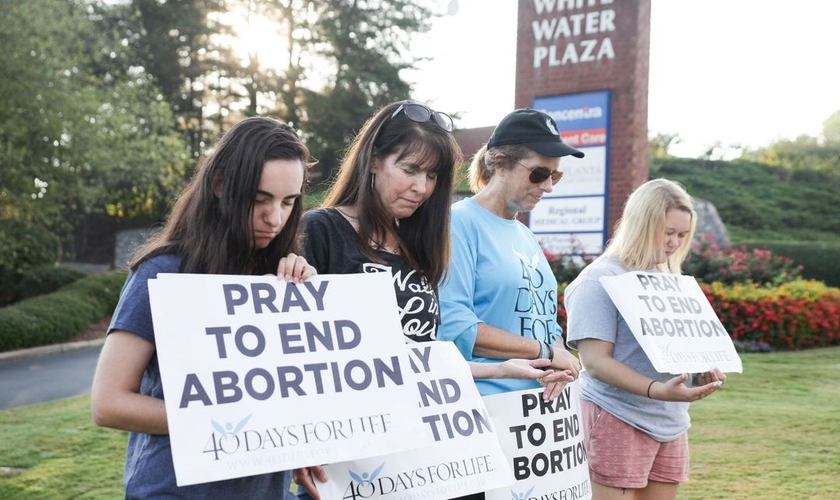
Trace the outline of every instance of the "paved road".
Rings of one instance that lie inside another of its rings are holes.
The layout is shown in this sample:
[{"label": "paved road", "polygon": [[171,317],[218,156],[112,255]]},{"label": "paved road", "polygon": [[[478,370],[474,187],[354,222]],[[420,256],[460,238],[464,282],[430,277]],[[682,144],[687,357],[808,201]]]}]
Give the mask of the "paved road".
[{"label": "paved road", "polygon": [[35,355],[31,353],[15,357],[0,358],[0,410],[55,400],[89,393],[96,364],[101,348],[101,344],[95,345],[84,344],[60,351],[52,350]]}]

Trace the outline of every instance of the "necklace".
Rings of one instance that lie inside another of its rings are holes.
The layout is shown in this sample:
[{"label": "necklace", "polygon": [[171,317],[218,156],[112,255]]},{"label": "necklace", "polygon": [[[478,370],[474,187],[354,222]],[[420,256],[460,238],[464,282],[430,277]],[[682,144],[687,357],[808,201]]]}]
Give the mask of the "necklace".
[{"label": "necklace", "polygon": [[374,249],[391,254],[400,255],[401,253],[399,244],[395,244],[389,245],[372,242]]},{"label": "necklace", "polygon": [[336,210],[343,216],[348,219],[357,219],[356,215],[352,215],[346,211],[345,210],[344,208],[336,207]]}]

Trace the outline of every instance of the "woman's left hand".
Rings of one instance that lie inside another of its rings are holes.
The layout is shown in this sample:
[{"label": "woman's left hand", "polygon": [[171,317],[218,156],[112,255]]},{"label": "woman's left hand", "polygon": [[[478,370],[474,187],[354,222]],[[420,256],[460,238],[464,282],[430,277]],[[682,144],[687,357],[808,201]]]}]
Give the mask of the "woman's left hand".
[{"label": "woman's left hand", "polygon": [[711,371],[693,374],[692,379],[692,385],[696,387],[706,385],[715,382],[721,382],[720,386],[724,384],[726,380],[726,376],[723,372],[716,368]]},{"label": "woman's left hand", "polygon": [[[691,402],[697,401],[706,397],[719,390],[726,380],[726,375],[717,368],[708,372],[693,374],[695,375],[683,374],[679,375],[662,383],[652,383],[650,389],[649,394],[651,398],[666,401]],[[691,381],[691,387],[688,386],[689,381]]]},{"label": "woman's left hand", "polygon": [[309,265],[305,258],[290,252],[289,255],[280,259],[277,270],[277,277],[283,279],[288,282],[302,283],[312,276],[317,274],[316,270],[313,266]]},{"label": "woman's left hand", "polygon": [[557,370],[568,370],[575,380],[578,378],[581,367],[579,359],[563,347],[562,340],[558,338],[558,342],[554,346],[554,356],[550,368]]}]

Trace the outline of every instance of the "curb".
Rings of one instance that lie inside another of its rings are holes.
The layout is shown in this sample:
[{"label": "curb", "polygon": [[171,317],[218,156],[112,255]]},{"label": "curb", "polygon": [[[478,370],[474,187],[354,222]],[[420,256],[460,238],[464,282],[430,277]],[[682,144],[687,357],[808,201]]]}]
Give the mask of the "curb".
[{"label": "curb", "polygon": [[0,361],[20,359],[42,356],[103,345],[106,339],[104,338],[91,340],[64,343],[37,347],[12,351],[0,352]]}]

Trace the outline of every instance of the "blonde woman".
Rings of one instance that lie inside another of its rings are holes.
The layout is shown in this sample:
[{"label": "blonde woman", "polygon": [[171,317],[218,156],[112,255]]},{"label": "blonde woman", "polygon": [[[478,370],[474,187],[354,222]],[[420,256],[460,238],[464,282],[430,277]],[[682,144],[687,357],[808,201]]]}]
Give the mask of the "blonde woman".
[{"label": "blonde woman", "polygon": [[689,457],[687,433],[690,424],[689,403],[704,398],[719,389],[727,377],[718,370],[694,375],[692,382],[687,374],[676,376],[657,372],[599,281],[600,277],[619,275],[629,271],[641,271],[680,274],[681,265],[689,253],[697,218],[690,197],[679,184],[665,179],[647,181],[635,190],[627,201],[613,237],[603,254],[587,267],[565,290],[565,306],[568,314],[567,345],[578,350],[584,368],[580,378],[586,445],[594,500],[674,500],[680,483],[687,480]]}]

